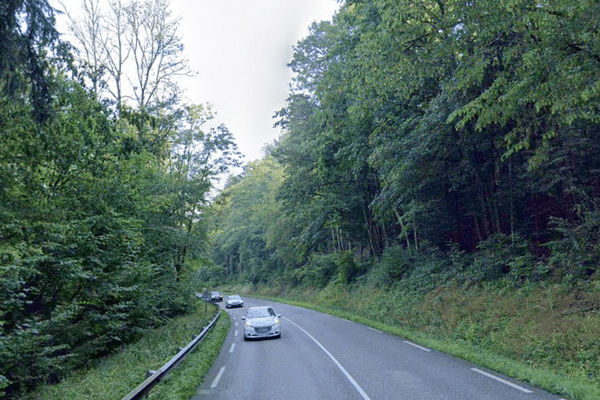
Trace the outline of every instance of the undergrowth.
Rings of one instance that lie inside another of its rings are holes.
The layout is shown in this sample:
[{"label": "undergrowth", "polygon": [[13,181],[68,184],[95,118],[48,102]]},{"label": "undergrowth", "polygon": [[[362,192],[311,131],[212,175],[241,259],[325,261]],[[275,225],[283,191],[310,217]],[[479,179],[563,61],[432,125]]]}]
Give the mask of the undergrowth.
[{"label": "undergrowth", "polygon": [[[203,302],[198,301],[198,306],[193,313],[173,319],[167,324],[159,328],[147,332],[136,343],[125,346],[117,353],[95,362],[91,367],[77,372],[58,384],[41,386],[37,391],[30,394],[27,399],[61,400],[65,399],[98,400],[121,399],[145,380],[147,371],[159,369],[165,364],[193,339],[193,334],[199,334],[214,316],[215,310],[213,306],[206,307]],[[149,393],[151,398],[187,400],[191,397],[218,353],[229,326],[229,319],[221,316],[215,326],[184,361]],[[182,380],[187,382],[186,386],[181,384]]]}]

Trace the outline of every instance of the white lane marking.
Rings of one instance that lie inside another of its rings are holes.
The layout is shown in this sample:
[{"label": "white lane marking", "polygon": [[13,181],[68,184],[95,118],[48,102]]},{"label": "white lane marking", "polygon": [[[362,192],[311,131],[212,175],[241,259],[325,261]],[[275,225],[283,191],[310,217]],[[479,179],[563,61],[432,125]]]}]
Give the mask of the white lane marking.
[{"label": "white lane marking", "polygon": [[404,342],[412,346],[428,352],[432,351],[431,350],[431,349],[426,348],[414,343],[405,340]]},{"label": "white lane marking", "polygon": [[210,387],[212,389],[216,388],[225,370],[225,367],[221,367],[217,375],[213,381]]},{"label": "white lane marking", "polygon": [[383,333],[383,332],[377,329],[370,327],[366,327],[369,329],[378,333]]},{"label": "white lane marking", "polygon": [[235,343],[232,343],[232,344],[230,348],[229,353],[233,353],[235,347]]},{"label": "white lane marking", "polygon": [[503,379],[499,377],[478,369],[476,368],[471,368],[473,371],[488,377],[497,381],[505,384],[512,387],[525,393],[533,393],[533,391]]},{"label": "white lane marking", "polygon": [[234,333],[234,336],[237,336],[238,334],[238,330],[236,329]]},{"label": "white lane marking", "polygon": [[317,344],[328,356],[336,365],[352,384],[355,388],[360,394],[364,400],[370,400],[369,396],[364,391],[360,386],[353,378],[329,351],[319,342],[311,335],[305,330],[295,323],[287,318],[284,318],[288,321],[294,325],[303,332]]},{"label": "white lane marking", "polygon": [[235,324],[236,328],[238,326],[238,322],[236,320]]}]

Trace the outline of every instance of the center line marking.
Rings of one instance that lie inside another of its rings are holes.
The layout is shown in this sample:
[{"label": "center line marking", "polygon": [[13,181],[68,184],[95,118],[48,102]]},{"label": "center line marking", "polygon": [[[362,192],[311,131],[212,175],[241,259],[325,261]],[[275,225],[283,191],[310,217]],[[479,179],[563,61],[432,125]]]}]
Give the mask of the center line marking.
[{"label": "center line marking", "polygon": [[210,387],[213,389],[217,386],[225,370],[225,367],[221,367],[217,375],[213,381]]},{"label": "center line marking", "polygon": [[230,348],[229,353],[232,353],[233,352],[235,347],[235,343],[232,343],[231,347]]},{"label": "center line marking", "polygon": [[533,391],[525,388],[521,386],[515,384],[499,377],[476,368],[471,368],[473,371],[488,377],[502,383],[512,387],[525,393],[533,393]]},{"label": "center line marking", "polygon": [[328,356],[336,365],[352,384],[355,388],[360,394],[364,400],[370,400],[369,396],[364,391],[360,386],[345,369],[326,348],[311,335],[305,330],[295,323],[287,318],[284,318],[288,321],[294,325],[303,332],[317,344]]}]

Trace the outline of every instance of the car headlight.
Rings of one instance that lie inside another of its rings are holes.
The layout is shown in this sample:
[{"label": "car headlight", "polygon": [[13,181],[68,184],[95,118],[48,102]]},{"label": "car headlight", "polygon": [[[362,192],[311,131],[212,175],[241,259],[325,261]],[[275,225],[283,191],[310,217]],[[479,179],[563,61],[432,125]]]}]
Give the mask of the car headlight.
[{"label": "car headlight", "polygon": [[279,319],[275,319],[275,321],[273,327],[278,328],[280,325],[280,321]]},{"label": "car headlight", "polygon": [[248,320],[247,322],[246,320],[245,325],[247,328],[252,328],[252,326],[250,322]]}]

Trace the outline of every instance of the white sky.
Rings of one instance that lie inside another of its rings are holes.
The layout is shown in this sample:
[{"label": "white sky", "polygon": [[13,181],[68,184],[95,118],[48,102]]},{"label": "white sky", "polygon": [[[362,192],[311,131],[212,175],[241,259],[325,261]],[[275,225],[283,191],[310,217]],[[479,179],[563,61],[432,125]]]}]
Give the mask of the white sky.
[{"label": "white sky", "polygon": [[[287,65],[292,59],[294,45],[308,34],[308,27],[314,21],[330,20],[340,5],[336,0],[171,0],[171,9],[174,17],[181,16],[180,33],[185,46],[184,57],[188,59],[191,68],[199,74],[191,80],[184,82],[187,97],[193,104],[210,103],[217,114],[217,121],[226,125],[234,136],[239,149],[245,156],[246,162],[261,158],[264,145],[272,142],[280,134],[273,126],[275,112],[285,106],[292,74]],[[62,0],[72,14],[81,10],[81,0]],[[57,0],[50,0],[50,4],[58,9],[62,9]],[[58,28],[63,32],[64,26],[59,19]]]}]

